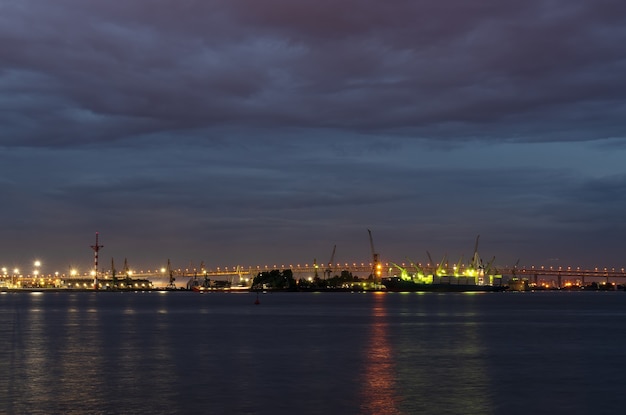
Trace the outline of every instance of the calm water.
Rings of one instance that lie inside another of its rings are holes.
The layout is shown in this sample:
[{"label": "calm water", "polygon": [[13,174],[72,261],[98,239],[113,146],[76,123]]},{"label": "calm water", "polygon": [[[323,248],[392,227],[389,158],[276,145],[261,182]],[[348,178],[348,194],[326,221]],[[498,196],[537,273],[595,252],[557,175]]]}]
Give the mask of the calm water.
[{"label": "calm water", "polygon": [[141,293],[3,293],[0,299],[0,414],[487,414],[622,414],[626,385],[626,292],[572,292],[467,294],[279,293],[260,295],[260,305],[254,305],[255,293],[236,293],[147,292]]}]

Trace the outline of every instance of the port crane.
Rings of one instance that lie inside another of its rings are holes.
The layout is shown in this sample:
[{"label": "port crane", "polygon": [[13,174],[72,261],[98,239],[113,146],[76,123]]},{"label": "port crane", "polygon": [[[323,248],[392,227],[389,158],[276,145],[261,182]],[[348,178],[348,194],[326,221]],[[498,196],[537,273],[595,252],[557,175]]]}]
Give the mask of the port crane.
[{"label": "port crane", "polygon": [[495,256],[494,255],[490,261],[489,261],[487,265],[484,269],[484,275],[490,275],[491,272],[495,270],[495,267],[493,267],[493,264],[495,260]]},{"label": "port crane", "polygon": [[324,272],[324,277],[325,279],[329,279],[331,277],[332,271],[336,250],[336,245],[334,245],[332,253],[329,262],[327,263],[327,267]]},{"label": "port crane", "polygon": [[463,259],[463,255],[462,254],[459,260],[454,269],[455,275],[457,277],[460,272],[461,268]]},{"label": "port crane", "polygon": [[440,263],[437,268],[436,273],[436,275],[441,275],[446,274],[447,262],[447,254],[444,254],[444,255]]},{"label": "port crane", "polygon": [[504,272],[509,274],[511,279],[517,279],[517,273],[518,265],[520,261],[519,257],[514,265],[510,268],[503,270],[498,269],[496,266],[493,266],[492,269],[488,267],[489,268],[485,271],[485,275],[490,275],[491,271],[495,275],[500,274]]},{"label": "port crane", "polygon": [[431,254],[430,255],[429,251],[426,251],[429,262],[428,265],[430,267],[435,267],[436,265],[432,259]]},{"label": "port crane", "polygon": [[437,267],[434,273],[434,274],[439,276],[440,275],[445,274],[445,273],[447,254],[444,255],[440,263],[438,264],[434,263],[431,256],[429,252],[427,250],[427,255],[429,259],[432,268]]},{"label": "port crane", "polygon": [[407,259],[411,265],[415,268],[418,275],[420,275],[424,276],[425,274],[424,269],[420,266],[415,263],[409,259],[407,257]]},{"label": "port crane", "polygon": [[175,284],[175,280],[174,273],[172,269],[170,260],[168,257],[166,272],[169,277],[169,281],[167,287],[167,288],[171,289],[175,289],[176,288]]},{"label": "port crane", "polygon": [[409,274],[406,268],[402,267],[399,265],[393,262],[390,263],[399,270],[400,270],[400,272],[401,278],[406,279],[410,278],[409,277]]},{"label": "port crane", "polygon": [[478,246],[480,234],[479,236],[478,234],[475,243],[474,252],[471,264],[471,268],[476,271],[483,267],[482,261],[478,253]]},{"label": "port crane", "polygon": [[117,276],[116,278],[117,273],[114,263],[114,259],[112,256],[111,261],[111,271],[113,284],[113,288],[117,286]]},{"label": "port crane", "polygon": [[514,278],[516,275],[517,267],[520,261],[519,257],[516,262],[511,271],[511,272]]},{"label": "port crane", "polygon": [[380,277],[382,273],[382,265],[380,264],[379,257],[378,253],[376,253],[374,246],[372,234],[370,229],[368,229],[370,245],[371,249],[372,257],[372,276],[376,279]]},{"label": "port crane", "polygon": [[126,277],[127,279],[130,278],[130,274],[131,274],[127,259],[126,257],[124,260],[123,271],[123,273]]}]

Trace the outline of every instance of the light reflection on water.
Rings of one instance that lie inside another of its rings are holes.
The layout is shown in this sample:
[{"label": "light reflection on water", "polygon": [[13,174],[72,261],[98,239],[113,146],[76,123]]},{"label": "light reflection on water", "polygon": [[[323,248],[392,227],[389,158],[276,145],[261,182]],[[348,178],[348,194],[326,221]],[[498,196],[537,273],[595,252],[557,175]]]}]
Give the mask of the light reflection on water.
[{"label": "light reflection on water", "polygon": [[45,293],[38,296],[12,293],[0,296],[0,414],[192,414],[196,413],[279,414],[467,414],[588,413],[620,413],[621,387],[626,381],[622,344],[626,342],[626,301],[623,293],[567,293],[518,295],[500,294],[473,296],[458,295],[332,294],[263,294],[260,305],[254,305],[255,294],[131,293]]},{"label": "light reflection on water", "polygon": [[393,295],[375,296],[372,314],[370,346],[366,372],[370,391],[378,391],[369,394],[364,403],[364,413],[397,414],[429,413],[438,414],[487,414],[492,412],[493,403],[491,399],[490,380],[487,372],[488,358],[479,327],[479,313],[472,310],[471,300],[462,311],[452,309],[446,296],[430,297],[427,303],[418,296],[401,296],[400,308]]},{"label": "light reflection on water", "polygon": [[379,415],[393,415],[401,413],[398,408],[398,401],[396,381],[396,368],[393,349],[388,339],[389,335],[387,317],[385,307],[385,297],[381,295],[373,295],[372,316],[367,343],[365,350],[364,365],[365,378],[363,384],[361,409],[363,414]]}]

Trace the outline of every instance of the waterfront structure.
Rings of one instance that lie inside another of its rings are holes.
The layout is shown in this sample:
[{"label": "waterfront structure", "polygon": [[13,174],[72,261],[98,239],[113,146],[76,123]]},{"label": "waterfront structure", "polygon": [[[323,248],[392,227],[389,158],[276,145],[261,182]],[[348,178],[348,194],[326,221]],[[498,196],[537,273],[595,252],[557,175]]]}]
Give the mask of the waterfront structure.
[{"label": "waterfront structure", "polygon": [[93,285],[94,289],[98,289],[98,255],[99,251],[103,246],[104,245],[99,245],[98,241],[98,237],[99,235],[97,231],[95,234],[96,240],[95,245],[90,246],[94,252],[94,278]]}]

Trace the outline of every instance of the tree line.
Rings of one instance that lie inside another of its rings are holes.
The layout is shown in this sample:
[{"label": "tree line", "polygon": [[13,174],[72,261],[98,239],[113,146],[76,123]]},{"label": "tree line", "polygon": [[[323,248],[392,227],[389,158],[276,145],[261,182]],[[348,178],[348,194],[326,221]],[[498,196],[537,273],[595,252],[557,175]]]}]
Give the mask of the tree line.
[{"label": "tree line", "polygon": [[274,269],[275,270],[260,272],[254,278],[252,284],[253,289],[291,290],[293,291],[302,290],[327,289],[352,288],[365,280],[352,275],[348,270],[341,271],[340,275],[336,275],[327,279],[322,279],[317,276],[311,279],[300,278],[296,282],[291,269],[282,270]]}]

